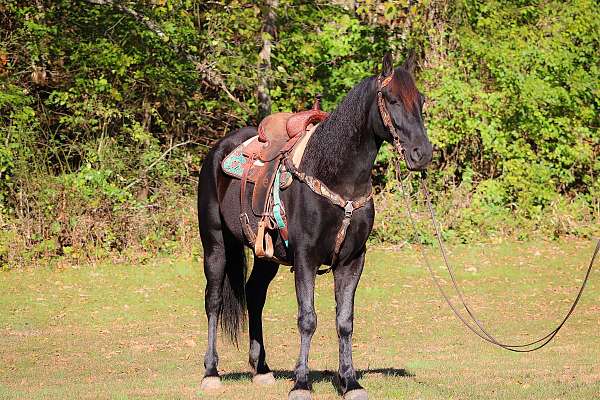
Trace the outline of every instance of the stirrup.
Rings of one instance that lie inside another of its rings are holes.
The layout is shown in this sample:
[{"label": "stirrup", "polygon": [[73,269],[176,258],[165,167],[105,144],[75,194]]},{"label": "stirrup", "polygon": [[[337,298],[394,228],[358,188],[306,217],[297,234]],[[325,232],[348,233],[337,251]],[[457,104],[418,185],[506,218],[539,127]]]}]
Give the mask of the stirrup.
[{"label": "stirrup", "polygon": [[255,244],[255,253],[257,257],[262,258],[272,258],[274,254],[274,248],[272,239],[270,235],[266,229],[266,222],[263,218],[263,220],[259,221]]}]

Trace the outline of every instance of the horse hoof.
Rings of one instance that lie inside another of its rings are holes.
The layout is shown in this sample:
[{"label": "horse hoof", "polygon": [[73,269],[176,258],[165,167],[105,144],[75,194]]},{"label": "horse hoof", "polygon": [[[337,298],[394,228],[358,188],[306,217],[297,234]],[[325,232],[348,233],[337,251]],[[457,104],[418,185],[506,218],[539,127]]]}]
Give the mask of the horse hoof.
[{"label": "horse hoof", "polygon": [[212,392],[219,391],[223,389],[223,385],[219,376],[207,376],[203,378],[200,386],[200,390],[206,392]]},{"label": "horse hoof", "polygon": [[297,389],[297,390],[291,390],[288,396],[288,400],[310,400],[312,399],[311,392],[308,390]]},{"label": "horse hoof", "polygon": [[349,391],[343,396],[343,400],[368,400],[368,398],[367,391],[363,389],[357,389]]},{"label": "horse hoof", "polygon": [[254,384],[262,386],[263,385],[270,385],[275,384],[276,381],[272,372],[267,372],[269,373],[261,374],[257,374],[253,376],[252,381]]}]

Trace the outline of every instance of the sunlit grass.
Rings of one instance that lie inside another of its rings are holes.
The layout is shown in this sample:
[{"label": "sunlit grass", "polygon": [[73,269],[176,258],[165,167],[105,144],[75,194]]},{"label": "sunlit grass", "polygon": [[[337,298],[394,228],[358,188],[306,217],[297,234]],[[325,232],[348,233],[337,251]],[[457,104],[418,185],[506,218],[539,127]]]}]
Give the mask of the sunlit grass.
[{"label": "sunlit grass", "polygon": [[[202,361],[207,332],[202,300],[204,283],[199,261],[161,260],[152,265],[108,265],[61,269],[14,270],[0,273],[0,399],[67,399],[208,398],[197,390],[203,372]],[[471,334],[457,322],[434,288],[414,248],[407,247],[397,252],[371,250],[357,296],[353,359],[371,399],[596,399],[600,392],[600,274],[595,270],[576,314],[550,346],[536,353],[518,355],[495,349]],[[580,282],[594,244],[584,241],[565,241],[451,247],[451,256],[467,296],[482,318],[503,339],[531,340],[553,327],[567,310]],[[292,275],[283,268],[272,284],[264,314],[268,359],[278,378],[276,386],[256,389],[249,381],[245,343],[238,352],[231,344],[221,341],[219,351],[226,390],[215,398],[224,399],[286,399],[297,354],[296,307]],[[315,399],[339,399],[333,383],[337,364],[337,340],[334,321],[333,283],[331,273],[318,278],[316,301],[319,322],[310,354]],[[431,251],[433,267],[443,276],[440,258]]]}]

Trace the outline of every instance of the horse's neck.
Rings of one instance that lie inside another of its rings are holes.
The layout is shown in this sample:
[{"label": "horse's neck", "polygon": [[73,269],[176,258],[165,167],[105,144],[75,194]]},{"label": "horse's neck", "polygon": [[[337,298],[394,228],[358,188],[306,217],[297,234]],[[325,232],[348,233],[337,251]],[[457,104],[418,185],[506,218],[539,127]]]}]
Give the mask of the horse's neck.
[{"label": "horse's neck", "polygon": [[369,121],[369,114],[372,108],[370,104],[374,101],[374,95],[370,90],[364,94],[367,103],[362,107],[350,109],[341,105],[330,116],[314,133],[308,144],[301,167],[304,172],[317,178],[327,185],[330,189],[348,199],[354,199],[367,194],[371,189],[371,173],[380,144],[373,133]]}]

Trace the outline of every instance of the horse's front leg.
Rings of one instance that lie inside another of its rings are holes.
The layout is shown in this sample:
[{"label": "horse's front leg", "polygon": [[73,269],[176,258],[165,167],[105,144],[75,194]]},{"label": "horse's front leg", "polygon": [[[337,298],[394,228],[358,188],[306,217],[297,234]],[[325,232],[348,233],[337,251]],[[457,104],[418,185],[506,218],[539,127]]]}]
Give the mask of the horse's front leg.
[{"label": "horse's front leg", "polygon": [[295,370],[295,383],[293,389],[289,392],[288,400],[311,400],[311,386],[308,380],[309,376],[308,359],[311,340],[317,325],[317,318],[314,307],[314,292],[316,272],[316,265],[295,259],[301,262],[295,263],[295,284],[298,307],[298,327],[301,338],[299,357]]},{"label": "horse's front leg", "polygon": [[352,355],[352,342],[354,303],[355,292],[364,266],[365,250],[358,257],[348,262],[339,264],[333,271],[334,275],[335,294],[336,304],[336,325],[339,342],[339,380],[341,389],[345,400],[367,400],[367,393],[358,382],[353,364]]}]

